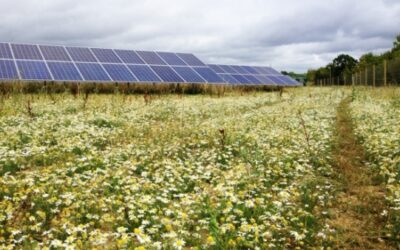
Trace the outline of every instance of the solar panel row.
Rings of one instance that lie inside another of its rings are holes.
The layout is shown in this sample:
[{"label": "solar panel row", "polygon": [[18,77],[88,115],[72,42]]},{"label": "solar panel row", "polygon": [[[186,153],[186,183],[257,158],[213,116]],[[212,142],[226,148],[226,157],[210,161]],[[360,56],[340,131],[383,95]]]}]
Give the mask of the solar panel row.
[{"label": "solar panel row", "polygon": [[296,81],[283,75],[269,67],[260,67],[225,65],[206,65],[193,54],[145,51],[121,50],[94,48],[18,44],[0,43],[0,80],[10,80],[14,79],[33,80],[66,81],[123,82],[154,82],[177,83],[212,83],[282,85],[299,85]]},{"label": "solar panel row", "polygon": [[226,82],[235,85],[268,85],[275,86],[273,85],[284,86],[297,86],[301,84],[287,76],[283,75],[277,71],[269,67],[255,67],[249,66],[227,65],[220,65],[210,64],[209,67],[213,70]]},{"label": "solar panel row", "polygon": [[187,82],[194,83],[223,83],[223,80],[214,72],[192,54],[160,52],[142,51],[118,50],[94,48],[88,48],[53,46],[0,43],[0,79],[46,80],[65,81],[138,82],[170,82],[183,83]]}]

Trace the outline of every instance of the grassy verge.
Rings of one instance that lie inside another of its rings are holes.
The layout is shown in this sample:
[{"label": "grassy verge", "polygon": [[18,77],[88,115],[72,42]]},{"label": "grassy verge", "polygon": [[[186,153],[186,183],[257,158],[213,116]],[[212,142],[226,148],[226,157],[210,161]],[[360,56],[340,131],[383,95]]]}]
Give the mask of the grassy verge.
[{"label": "grassy verge", "polygon": [[384,192],[384,188],[374,181],[376,179],[372,173],[364,166],[365,158],[365,153],[362,145],[358,143],[355,135],[349,107],[350,97],[342,101],[337,110],[336,135],[336,148],[334,153],[334,157],[339,182],[339,186],[341,191],[338,196],[336,205],[333,209],[333,218],[331,223],[338,231],[336,242],[337,247],[341,249],[392,249],[384,242],[383,231],[384,223],[379,215],[385,206]]}]

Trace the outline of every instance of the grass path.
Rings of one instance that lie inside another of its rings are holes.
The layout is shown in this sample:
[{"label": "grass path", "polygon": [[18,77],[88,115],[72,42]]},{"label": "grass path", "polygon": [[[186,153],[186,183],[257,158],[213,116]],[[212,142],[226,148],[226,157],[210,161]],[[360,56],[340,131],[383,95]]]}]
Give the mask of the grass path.
[{"label": "grass path", "polygon": [[331,223],[338,231],[338,236],[336,240],[336,245],[338,249],[394,249],[384,242],[382,229],[384,225],[380,215],[385,205],[384,194],[384,188],[374,181],[374,177],[363,164],[365,155],[363,148],[357,141],[353,129],[349,105],[350,99],[348,98],[342,101],[337,110],[336,133],[336,148],[334,152],[334,158],[337,171],[340,191],[333,211],[333,217]]}]

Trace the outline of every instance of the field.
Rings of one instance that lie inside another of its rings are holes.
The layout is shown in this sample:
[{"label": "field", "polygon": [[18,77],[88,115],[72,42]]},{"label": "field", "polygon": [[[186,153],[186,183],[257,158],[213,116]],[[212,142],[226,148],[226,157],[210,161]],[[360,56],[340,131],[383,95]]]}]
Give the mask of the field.
[{"label": "field", "polygon": [[[300,88],[287,90],[283,94],[272,92],[229,92],[223,96],[203,95],[150,95],[96,94],[77,96],[69,94],[3,94],[0,99],[0,248],[51,249],[288,249],[355,247],[397,247],[400,239],[400,89],[330,88]],[[370,191],[354,196],[356,183],[344,168],[343,160],[348,160],[348,169],[357,170],[364,179],[360,187]],[[341,152],[341,145],[359,145],[349,154]],[[361,217],[371,222],[359,231]],[[353,206],[342,208],[351,199],[359,202]],[[374,210],[369,209],[375,204],[381,204]],[[350,233],[360,237],[351,240]],[[354,163],[350,158],[360,159]],[[377,203],[371,204],[372,197]]]}]

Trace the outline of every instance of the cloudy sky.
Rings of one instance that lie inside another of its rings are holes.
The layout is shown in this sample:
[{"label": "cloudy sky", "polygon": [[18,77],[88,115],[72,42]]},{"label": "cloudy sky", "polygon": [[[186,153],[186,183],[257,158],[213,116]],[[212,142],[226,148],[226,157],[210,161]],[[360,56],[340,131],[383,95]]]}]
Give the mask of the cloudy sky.
[{"label": "cloudy sky", "polygon": [[400,32],[400,0],[264,0],[38,0],[0,0],[0,40],[8,42],[35,43],[88,46],[110,48],[125,48],[143,50],[154,50],[184,52],[193,52],[207,63],[223,63],[273,66],[279,70],[287,70],[301,72],[311,68],[325,65],[339,53],[348,53],[356,57],[368,51],[379,53],[391,47],[395,36]]}]

